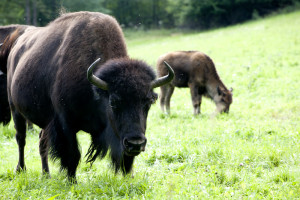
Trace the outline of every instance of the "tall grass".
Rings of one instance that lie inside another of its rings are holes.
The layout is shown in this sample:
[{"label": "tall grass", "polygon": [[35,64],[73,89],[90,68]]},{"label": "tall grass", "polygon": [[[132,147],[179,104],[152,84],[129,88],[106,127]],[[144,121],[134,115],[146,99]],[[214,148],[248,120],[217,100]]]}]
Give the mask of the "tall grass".
[{"label": "tall grass", "polygon": [[[48,179],[41,176],[41,167],[38,149],[38,129],[27,134],[26,156],[27,172],[19,174],[14,172],[17,162],[17,145],[13,136],[14,131],[12,122],[8,127],[0,127],[0,198],[7,199],[168,199],[300,199],[300,36],[300,12],[294,12],[234,26],[201,33],[184,33],[168,31],[157,32],[125,32],[129,52],[132,57],[145,60],[154,67],[159,55],[176,50],[198,50],[206,53],[214,60],[219,74],[225,85],[234,89],[233,103],[229,114],[214,116],[215,105],[211,101],[204,99],[202,105],[202,114],[194,118],[188,89],[176,89],[171,102],[171,115],[165,115],[160,111],[158,103],[150,109],[147,132],[148,143],[145,152],[138,156],[134,165],[134,179],[130,176],[114,175],[108,159],[98,161],[91,167],[82,160],[77,172],[78,184],[74,185],[69,184],[64,173],[59,172],[57,164],[50,163],[52,178]],[[83,155],[87,150],[90,140],[88,135],[81,132],[78,135]]]}]

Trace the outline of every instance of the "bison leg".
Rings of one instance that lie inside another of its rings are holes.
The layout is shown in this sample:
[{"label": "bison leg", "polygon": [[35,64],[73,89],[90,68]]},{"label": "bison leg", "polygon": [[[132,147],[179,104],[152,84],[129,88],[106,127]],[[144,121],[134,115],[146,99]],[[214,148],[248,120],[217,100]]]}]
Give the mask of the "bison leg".
[{"label": "bison leg", "polygon": [[174,86],[170,85],[168,86],[170,87],[167,87],[165,99],[166,112],[169,114],[170,114],[170,100],[175,88]]},{"label": "bison leg", "polygon": [[161,91],[160,96],[160,104],[162,112],[165,112],[165,101],[167,90],[169,86],[167,85],[162,86],[160,87]]},{"label": "bison leg", "polygon": [[199,87],[198,87],[194,84],[189,84],[191,94],[192,102],[194,110],[194,115],[196,115],[200,114],[200,108],[202,99],[202,95],[200,94],[199,93]]},{"label": "bison leg", "polygon": [[42,171],[43,175],[46,175],[50,177],[48,162],[48,141],[46,137],[45,136],[45,131],[42,129],[39,134],[39,139],[40,137],[39,144],[39,151],[41,159],[42,165]]},{"label": "bison leg", "polygon": [[50,136],[50,150],[51,156],[54,160],[59,159],[60,159],[61,168],[62,170],[66,169],[68,177],[71,182],[76,182],[76,170],[81,156],[78,148],[78,144],[76,136],[77,131],[71,130],[70,130],[68,125],[66,124],[68,123],[61,122],[56,116],[55,119],[50,123],[45,131],[48,136],[49,138]]},{"label": "bison leg", "polygon": [[19,151],[19,159],[18,164],[16,168],[16,171],[19,172],[26,169],[25,165],[24,156],[24,150],[26,142],[25,140],[26,138],[26,121],[21,114],[15,111],[13,111],[13,119],[15,124],[16,134],[16,140],[18,145]]}]

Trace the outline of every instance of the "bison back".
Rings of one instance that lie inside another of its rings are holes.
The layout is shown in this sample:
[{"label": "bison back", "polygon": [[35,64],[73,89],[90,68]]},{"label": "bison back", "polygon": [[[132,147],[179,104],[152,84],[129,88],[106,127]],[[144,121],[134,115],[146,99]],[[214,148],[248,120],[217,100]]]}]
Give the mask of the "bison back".
[{"label": "bison back", "polygon": [[103,63],[112,58],[127,57],[127,53],[123,35],[121,30],[115,19],[109,16],[100,13],[84,12],[79,12],[64,15],[49,24],[48,26],[39,28],[29,28],[18,38],[9,55],[8,62],[8,82],[11,100],[18,111],[31,121],[41,127],[43,127],[49,123],[55,113],[67,114],[71,119],[77,121],[84,116],[92,116],[94,111],[89,108],[95,104],[91,85],[86,78],[86,72],[88,67],[97,57],[101,57]]}]

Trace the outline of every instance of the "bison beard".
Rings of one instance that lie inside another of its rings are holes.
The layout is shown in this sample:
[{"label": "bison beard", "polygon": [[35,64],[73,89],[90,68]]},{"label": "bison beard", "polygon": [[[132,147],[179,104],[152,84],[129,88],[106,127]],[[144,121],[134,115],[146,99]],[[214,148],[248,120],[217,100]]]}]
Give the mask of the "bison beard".
[{"label": "bison beard", "polygon": [[[124,154],[120,148],[120,146],[118,138],[114,135],[103,134],[101,137],[92,137],[92,142],[90,146],[86,155],[87,157],[87,162],[91,162],[92,165],[99,155],[100,159],[101,159],[105,157],[109,149],[110,149],[110,155],[115,172],[116,174],[120,169],[124,175],[130,172],[131,171],[134,159],[134,156],[128,156]],[[107,145],[110,144],[109,146]]]},{"label": "bison beard", "polygon": [[[77,167],[81,157],[76,136],[77,131],[83,130],[91,135],[91,144],[87,154],[87,161],[93,163],[97,157],[103,158],[109,152],[116,173],[121,170],[125,174],[131,171],[134,159],[140,152],[145,150],[147,140],[145,136],[147,115],[151,105],[157,98],[157,94],[153,92],[154,87],[159,87],[170,82],[174,76],[173,70],[165,63],[169,74],[157,79],[152,68],[142,61],[134,60],[128,57],[123,35],[120,27],[113,17],[99,13],[80,12],[66,14],[52,22],[48,26],[40,28],[36,27],[27,28],[24,33],[14,32],[4,44],[3,54],[0,54],[0,60],[7,61],[7,71],[8,97],[15,124],[17,141],[19,148],[19,161],[16,171],[25,170],[24,152],[26,133],[26,118],[41,128],[39,149],[42,162],[43,173],[49,173],[48,160],[48,151],[51,155],[51,159],[60,161],[62,171],[66,169],[69,179],[75,180]],[[88,68],[91,64],[90,70],[97,65],[94,76]],[[100,55],[101,61],[94,62]]]}]

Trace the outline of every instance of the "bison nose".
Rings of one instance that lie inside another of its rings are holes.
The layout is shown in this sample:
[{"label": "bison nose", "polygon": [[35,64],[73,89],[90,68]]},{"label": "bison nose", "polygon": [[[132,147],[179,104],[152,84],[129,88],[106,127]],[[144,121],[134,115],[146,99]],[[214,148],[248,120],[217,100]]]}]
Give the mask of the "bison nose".
[{"label": "bison nose", "polygon": [[145,151],[145,147],[147,142],[147,139],[144,137],[140,138],[124,138],[123,143],[124,146],[126,151],[129,153],[140,153],[141,151]]},{"label": "bison nose", "polygon": [[223,113],[228,114],[229,113],[229,109],[227,108],[223,110]]}]

